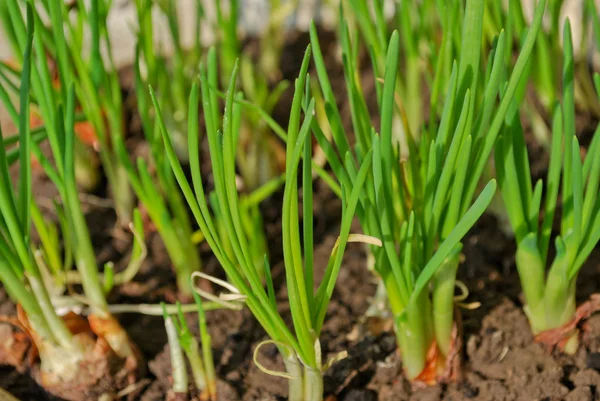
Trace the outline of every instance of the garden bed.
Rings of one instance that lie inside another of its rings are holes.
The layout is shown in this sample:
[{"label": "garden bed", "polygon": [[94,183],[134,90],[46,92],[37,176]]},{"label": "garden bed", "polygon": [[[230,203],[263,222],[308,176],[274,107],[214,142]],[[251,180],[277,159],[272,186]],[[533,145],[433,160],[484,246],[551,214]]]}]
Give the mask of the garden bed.
[{"label": "garden bed", "polygon": [[[321,336],[321,347],[325,358],[347,349],[349,356],[334,365],[325,376],[325,397],[341,401],[444,400],[548,400],[583,401],[600,399],[600,319],[597,315],[585,322],[582,346],[574,356],[566,356],[534,342],[522,305],[520,281],[514,264],[515,240],[504,236],[494,216],[486,214],[463,240],[465,261],[459,268],[458,279],[465,283],[470,292],[467,301],[481,303],[476,309],[460,309],[463,364],[458,382],[425,388],[414,388],[403,378],[401,362],[389,321],[373,318],[363,318],[376,288],[374,276],[366,267],[366,255],[362,244],[350,244],[345,254],[342,268]],[[249,311],[208,311],[208,327],[212,337],[220,400],[229,401],[240,400],[249,401],[284,399],[287,393],[287,379],[271,377],[262,372],[253,364],[252,355],[256,346],[265,339],[265,334]],[[126,398],[145,401],[164,400],[170,385],[170,360],[163,318],[136,314],[122,314],[117,316],[146,359],[148,371]],[[158,235],[147,232],[149,255],[134,281],[115,289],[109,298],[109,303],[142,303],[175,302],[177,292],[168,256]],[[126,266],[128,244],[112,231],[116,217],[105,204],[107,188],[101,187],[88,201],[86,214],[100,265],[110,260],[122,260],[116,266]],[[315,274],[318,283],[338,234],[342,202],[318,179],[315,183]],[[287,313],[280,225],[281,193],[277,193],[261,204],[280,312]],[[24,401],[54,400],[35,383],[26,370],[19,372],[3,366],[0,370],[0,386]],[[578,303],[584,302],[600,288],[600,251],[595,251],[580,274],[578,282]],[[281,66],[283,78],[292,80],[297,76],[302,54],[308,42],[307,34],[290,35]],[[323,33],[320,37],[336,93],[345,92],[341,68],[334,55],[333,45],[336,35]],[[128,102],[130,119],[127,145],[132,155],[145,151],[133,102]],[[281,358],[274,345],[261,347],[259,359],[268,369],[283,370]],[[528,136],[529,153],[537,156],[532,163],[532,176],[537,177],[545,174],[548,159]],[[200,246],[205,272],[223,277],[222,272],[207,245]],[[34,178],[34,193],[41,204],[55,196],[43,183],[48,179],[38,174]],[[273,114],[280,123],[287,122],[293,90],[289,89]],[[0,313],[7,316],[15,312],[14,305],[3,290],[0,294]],[[582,144],[587,145],[590,124],[588,116],[580,116],[578,132],[582,133]],[[122,71],[123,93],[131,94],[131,71]],[[204,176],[209,177],[207,144],[203,143]],[[190,327],[197,328],[196,314],[189,314]],[[348,112],[346,103],[341,100],[341,113]],[[360,231],[360,226],[355,222],[352,232]],[[376,101],[371,89],[372,107]]]}]

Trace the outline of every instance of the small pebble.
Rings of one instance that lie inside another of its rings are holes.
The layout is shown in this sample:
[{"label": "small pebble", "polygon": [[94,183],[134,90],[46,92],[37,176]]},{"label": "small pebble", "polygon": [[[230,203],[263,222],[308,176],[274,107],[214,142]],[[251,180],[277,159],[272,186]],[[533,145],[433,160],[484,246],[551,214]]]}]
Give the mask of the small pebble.
[{"label": "small pebble", "polygon": [[343,400],[344,401],[377,401],[377,395],[374,391],[370,390],[362,389],[353,389],[347,393]]},{"label": "small pebble", "polygon": [[591,390],[590,387],[584,386],[586,387],[579,387],[572,391],[566,396],[565,401],[592,401],[594,398]]},{"label": "small pebble", "polygon": [[587,357],[587,367],[590,368],[600,371],[600,352],[592,352],[594,353],[589,353]]},{"label": "small pebble", "polygon": [[477,397],[479,393],[479,389],[475,387],[472,387],[469,382],[464,382],[463,387],[463,394],[467,399],[471,399]]}]

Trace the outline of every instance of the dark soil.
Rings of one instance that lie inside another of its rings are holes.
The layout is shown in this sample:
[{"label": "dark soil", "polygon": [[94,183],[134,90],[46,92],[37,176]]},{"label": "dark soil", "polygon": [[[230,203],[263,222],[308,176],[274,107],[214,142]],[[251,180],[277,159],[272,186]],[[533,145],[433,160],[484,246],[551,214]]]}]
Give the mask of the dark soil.
[{"label": "dark soil", "polygon": [[[579,352],[573,356],[565,356],[534,343],[521,304],[520,284],[513,260],[515,249],[514,242],[503,234],[495,217],[486,214],[464,239],[465,261],[459,270],[459,277],[470,290],[468,302],[480,302],[482,306],[473,310],[460,310],[464,345],[462,377],[455,383],[414,390],[402,376],[402,367],[393,333],[385,331],[373,336],[372,322],[363,318],[376,288],[375,277],[367,270],[364,248],[359,244],[350,244],[345,254],[343,265],[320,339],[324,360],[344,350],[350,355],[330,368],[325,377],[325,394],[329,401],[464,400],[511,400],[583,401],[600,400],[600,316],[590,318]],[[226,401],[251,401],[284,400],[287,394],[287,380],[267,376],[252,363],[252,355],[257,345],[267,337],[248,311],[210,311],[208,320],[219,383],[219,399]],[[134,399],[146,401],[165,400],[171,383],[169,351],[162,318],[135,314],[124,314],[117,316],[147,360],[148,372],[139,382]],[[174,302],[176,291],[169,260],[158,235],[150,234],[147,239],[149,255],[135,281],[117,289],[110,297],[110,303],[141,303]],[[338,234],[341,202],[318,179],[315,183],[315,261],[317,281],[324,270]],[[111,209],[89,197],[86,210],[100,264],[110,260],[117,261],[117,267],[126,265],[129,238],[114,233],[115,216]],[[261,204],[269,246],[270,257],[281,313],[287,312],[280,234],[280,193]],[[0,386],[24,401],[57,400],[46,394],[25,371],[19,372],[9,367],[0,367]],[[582,271],[578,285],[579,302],[583,302],[600,288],[600,253],[596,251]],[[309,38],[306,34],[296,35],[284,53],[283,78],[293,80]],[[321,45],[332,73],[334,92],[344,94],[342,75],[331,35],[321,37]],[[282,370],[283,364],[274,346],[263,346],[259,353],[260,362],[269,369]],[[46,203],[57,194],[42,175],[35,177],[36,198]],[[547,160],[532,141],[527,141],[535,158],[531,173],[536,176],[544,176]],[[223,274],[207,246],[199,246],[206,272],[213,274]],[[274,114],[276,120],[285,125],[291,95],[287,92]],[[0,289],[0,315],[11,315],[15,310],[4,291]],[[127,141],[132,152],[143,152],[139,133]],[[192,313],[188,317],[190,328],[197,333],[197,317]],[[105,189],[101,187],[93,195],[106,200]],[[208,174],[211,165],[205,162],[202,173]],[[349,113],[341,95],[342,113]],[[52,218],[51,209],[45,209],[46,213]],[[355,221],[353,232],[360,230]],[[207,160],[205,146],[203,160]]]}]

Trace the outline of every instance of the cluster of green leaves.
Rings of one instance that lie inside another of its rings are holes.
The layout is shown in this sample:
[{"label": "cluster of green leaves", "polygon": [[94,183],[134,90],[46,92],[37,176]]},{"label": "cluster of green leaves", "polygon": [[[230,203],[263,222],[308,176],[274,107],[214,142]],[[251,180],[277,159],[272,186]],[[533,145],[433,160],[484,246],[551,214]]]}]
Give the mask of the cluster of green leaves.
[{"label": "cluster of green leaves", "polygon": [[[37,2],[34,11],[34,20],[36,25],[34,47],[38,56],[32,68],[32,101],[48,129],[52,130],[55,123],[54,108],[57,103],[66,98],[68,83],[74,82],[77,105],[81,107],[84,117],[93,127],[95,144],[114,199],[115,207],[121,225],[126,226],[131,222],[133,200],[126,176],[112,145],[115,140],[124,136],[123,106],[118,76],[109,50],[106,65],[100,50],[104,46],[111,49],[108,37],[107,18],[110,0],[93,1],[87,8],[83,1],[77,1],[72,9],[62,2]],[[20,7],[21,2],[17,0],[7,0],[0,5],[0,17],[12,47],[12,52],[18,63],[23,62],[26,40],[26,26]],[[79,156],[78,171],[82,170],[90,155],[84,153]],[[49,16],[50,27],[44,24],[43,15]],[[60,85],[58,89],[54,88],[55,74]],[[50,63],[56,63],[56,72],[51,71]],[[4,71],[12,69],[5,64],[0,64]],[[86,175],[87,179],[92,179],[92,172]],[[89,30],[89,44],[85,42]],[[83,50],[89,46],[89,52]],[[89,58],[83,58],[88,52]]]},{"label": "cluster of green leaves", "polygon": [[[526,301],[525,309],[535,335],[545,330],[559,328],[574,318],[576,280],[580,269],[600,239],[600,229],[598,188],[600,175],[600,160],[595,156],[600,150],[600,126],[596,131],[588,151],[588,155],[582,163],[579,144],[575,132],[575,65],[569,22],[564,27],[563,88],[562,105],[556,105],[554,110],[549,168],[545,182],[541,179],[532,185],[527,150],[518,111],[516,107],[507,116],[503,133],[496,146],[496,169],[501,190],[517,245],[516,262]],[[546,269],[553,224],[556,213],[559,191],[562,196],[562,212],[560,222],[560,235],[555,238],[556,255],[546,274]],[[573,332],[564,350],[574,352],[577,348],[577,333]],[[597,88],[600,92],[600,77],[596,74],[594,79]]]},{"label": "cluster of green leaves", "polygon": [[[359,199],[358,215],[365,233],[383,239],[383,249],[373,249],[376,270],[386,287],[389,302],[396,321],[396,330],[406,372],[411,379],[417,377],[425,366],[428,351],[434,343],[444,356],[448,356],[452,346],[453,306],[454,288],[462,238],[478,219],[490,202],[495,190],[495,182],[490,180],[473,203],[477,186],[513,97],[517,90],[540,27],[545,5],[544,0],[537,6],[535,18],[511,74],[506,71],[506,40],[504,31],[497,37],[485,70],[480,67],[484,6],[483,2],[467,1],[463,16],[459,62],[453,64],[448,81],[439,73],[435,86],[446,89],[441,120],[414,137],[408,137],[408,160],[402,160],[399,142],[394,134],[398,128],[394,123],[395,116],[402,116],[402,109],[394,99],[398,94],[396,80],[399,74],[399,34],[393,31],[385,49],[386,57],[383,72],[374,71],[378,83],[379,131],[373,125],[362,92],[358,71],[358,47],[351,40],[349,28],[342,17],[339,34],[342,47],[342,57],[356,143],[351,148],[325,67],[314,24],[310,31],[319,79],[333,140],[328,141],[318,125],[313,122],[312,127],[333,171],[344,186],[352,186],[357,166],[369,151],[373,151],[373,170]],[[455,31],[450,25],[448,32]]]},{"label": "cluster of green leaves", "polygon": [[[181,127],[181,115],[187,123],[188,111],[184,93],[188,91],[194,79],[191,72],[184,72],[184,65],[195,64],[196,55],[192,55],[190,60],[185,60],[177,26],[177,9],[173,1],[168,1],[169,23],[172,39],[174,43],[173,68],[177,73],[171,72],[163,55],[156,52],[152,39],[153,28],[152,15],[152,3],[139,0],[136,4],[138,12],[140,31],[138,35],[138,51],[134,67],[135,79],[134,84],[137,97],[137,108],[142,125],[142,129],[149,149],[147,160],[139,156],[135,164],[131,161],[124,142],[120,138],[114,143],[119,159],[127,173],[131,186],[161,237],[173,265],[179,290],[184,294],[191,295],[189,278],[193,271],[201,270],[201,261],[195,244],[192,238],[193,228],[188,212],[165,155],[159,128],[147,88],[149,84],[164,90],[161,95],[169,112],[165,115],[173,117],[169,125],[174,134],[174,142],[183,146],[176,146],[178,157],[185,150],[186,142],[184,132],[187,130]],[[198,27],[202,14],[202,6],[198,4]],[[190,111],[190,118],[197,118],[197,110]],[[146,70],[146,80],[142,71],[144,66]]]},{"label": "cluster of green leaves", "polygon": [[[344,24],[357,25],[359,34],[352,38],[352,46],[358,48],[362,45],[368,52],[375,77],[383,77],[386,69],[387,48],[391,33],[390,26],[398,28],[400,35],[400,56],[398,72],[396,79],[396,92],[400,100],[397,105],[401,113],[395,125],[400,132],[394,133],[395,137],[402,138],[406,141],[421,134],[424,118],[423,109],[428,104],[431,109],[430,118],[433,122],[440,116],[443,109],[440,96],[444,89],[443,84],[449,81],[453,61],[460,49],[460,20],[464,12],[464,2],[458,2],[450,5],[437,0],[426,0],[422,2],[401,2],[397,4],[392,15],[390,24],[386,15],[384,1],[349,0],[342,2],[346,6],[340,14],[340,26]],[[429,87],[431,91],[430,99],[424,99],[423,87]],[[377,85],[376,90],[381,91],[381,85]],[[360,60],[356,59],[357,67]]]},{"label": "cluster of green leaves", "polygon": [[[42,38],[35,33],[37,27],[36,14],[28,2],[26,18],[26,28],[20,88],[19,114],[11,101],[3,96],[3,105],[15,120],[19,130],[18,152],[19,158],[19,172],[17,188],[12,188],[5,146],[0,147],[0,197],[2,202],[0,224],[0,278],[12,298],[22,306],[34,331],[40,337],[34,337],[36,344],[41,351],[42,371],[59,381],[72,379],[77,372],[77,365],[88,350],[85,342],[77,341],[57,312],[54,296],[56,292],[52,273],[63,274],[62,268],[72,268],[67,263],[74,262],[83,288],[83,302],[90,306],[90,313],[103,319],[111,319],[105,296],[105,291],[97,269],[96,258],[83,212],[75,180],[75,131],[75,88],[73,84],[63,84],[64,91],[51,89],[51,76],[41,66],[45,66],[45,58],[38,55],[42,48],[35,43]],[[55,205],[63,230],[69,234],[62,237],[68,245],[64,248],[68,255],[62,263],[57,249],[52,249],[53,253],[49,253],[49,248],[58,245],[56,237],[40,217],[40,212],[34,203],[32,193],[32,156],[33,154],[57,189],[59,200]],[[49,103],[44,109],[51,124],[46,124],[45,130],[52,152],[53,163],[32,138],[29,126],[29,108],[30,92]],[[110,334],[106,339],[113,350],[122,358],[134,356],[126,334],[116,322]],[[41,255],[33,250],[30,238],[32,222],[36,224],[45,252]],[[31,80],[33,76],[37,85],[49,92],[36,92]],[[112,285],[114,275],[107,278],[108,288]],[[6,93],[4,86],[0,83],[0,92]],[[53,270],[46,269],[46,259]]]},{"label": "cluster of green leaves", "polygon": [[[259,270],[261,279],[264,279],[264,258],[268,251],[268,245],[265,235],[263,218],[260,211],[260,203],[279,189],[284,181],[284,176],[273,180],[258,188],[253,192],[249,194],[240,194],[240,208],[239,213],[242,224],[242,229],[247,237],[253,237],[253,243],[250,249],[250,257]],[[215,226],[218,231],[223,235],[227,235],[227,225],[224,215],[220,210],[218,197],[214,191],[209,194],[209,201],[214,214]],[[233,259],[234,251],[230,244],[224,243],[224,251]],[[200,234],[203,240],[205,238],[200,229],[196,234]]]},{"label": "cluster of green leaves", "polygon": [[[156,98],[152,95],[164,138],[168,156],[175,174],[191,209],[208,243],[219,261],[232,285],[237,289],[237,296],[243,300],[283,355],[287,371],[284,375],[290,379],[290,400],[322,400],[322,365],[318,338],[341,264],[343,252],[350,237],[350,225],[362,186],[370,167],[370,152],[358,172],[355,185],[343,188],[343,213],[340,237],[333,251],[323,279],[315,294],[312,230],[313,223],[312,202],[311,143],[307,140],[313,119],[314,103],[306,92],[309,87],[307,73],[311,50],[307,50],[295,87],[287,134],[286,177],[283,206],[283,237],[285,266],[288,295],[294,327],[291,331],[278,311],[268,259],[264,260],[266,285],[261,281],[259,269],[250,257],[254,239],[244,231],[240,215],[240,202],[235,183],[235,155],[239,139],[242,111],[240,103],[234,102],[238,66],[235,63],[227,93],[222,128],[218,128],[220,119],[214,118],[218,100],[217,94],[211,86],[209,77],[215,74],[214,65],[210,63],[200,74],[200,86],[214,179],[216,196],[225,226],[224,234],[217,229],[205,197],[205,191],[201,176],[198,152],[198,126],[196,119],[191,119],[188,134],[193,187],[189,184],[176,156]],[[302,164],[303,233],[299,225],[299,193],[298,172],[301,158]],[[194,85],[190,97],[190,108],[199,106],[198,88]],[[305,107],[304,120],[301,125],[301,107]],[[226,252],[225,248],[231,248],[233,253]]]},{"label": "cluster of green leaves", "polygon": [[[19,302],[29,317],[32,326],[47,341],[68,349],[73,346],[70,333],[53,308],[48,293],[44,287],[41,272],[33,256],[30,245],[30,218],[32,201],[30,152],[19,152],[20,165],[17,189],[12,187],[5,147],[3,145],[0,149],[0,200],[2,204],[0,208],[1,218],[0,229],[1,233],[0,244],[0,277],[11,297]],[[25,37],[22,78],[20,84],[20,105],[24,106],[23,113],[17,116],[19,131],[19,148],[27,150],[33,146],[30,136],[28,103],[30,98],[31,58],[34,28],[33,14],[29,6],[27,14],[27,24],[28,30]],[[11,102],[2,101],[10,113],[14,108]],[[65,128],[63,122],[59,128],[64,135]],[[29,287],[23,282],[26,276],[30,285]]]},{"label": "cluster of green leaves", "polygon": [[[290,84],[286,81],[280,79],[280,62],[284,41],[285,19],[294,9],[296,1],[282,2],[278,0],[271,2],[269,19],[264,30],[258,39],[259,53],[257,60],[244,51],[238,33],[242,29],[239,25],[239,0],[232,0],[227,8],[220,0],[215,0],[214,4],[217,11],[217,41],[216,46],[219,52],[221,84],[226,87],[235,61],[240,60],[240,76],[239,83],[246,99],[270,116],[281,97]],[[280,142],[275,138],[268,125],[257,111],[247,110],[241,120],[239,145],[236,155],[238,168],[246,191],[253,191],[281,176],[281,161],[285,152]]]},{"label": "cluster of green leaves", "polygon": [[[561,91],[561,75],[563,54],[567,45],[561,41],[561,26],[565,24],[564,16],[560,16],[566,2],[561,0],[548,1],[547,20],[545,26],[539,33],[526,73],[528,80],[534,87],[533,95],[526,95],[525,89],[517,96],[526,102],[519,101],[527,112],[536,138],[547,148],[551,147],[550,130],[546,125],[546,121],[551,119],[555,103],[559,98]],[[593,84],[589,74],[589,58],[599,44],[600,21],[594,0],[584,0],[582,4],[581,20],[577,21],[583,36],[574,48],[575,100],[578,110],[600,117],[600,102],[595,93]],[[487,0],[486,5],[486,17],[484,27],[485,36],[490,43],[499,27],[504,27],[509,43],[505,51],[510,52],[514,50],[510,43],[519,44],[527,32],[528,24],[523,2],[516,0],[509,1],[507,5],[498,0]],[[595,35],[591,42],[587,34],[590,29],[594,29]]]},{"label": "cluster of green leaves", "polygon": [[[74,137],[75,107],[74,86],[70,87],[61,79],[62,86],[58,89],[52,87],[53,80],[46,63],[44,55],[43,38],[36,28],[42,24],[36,11],[32,11],[31,19],[35,25],[35,31],[31,25],[32,44],[35,54],[30,50],[27,55],[27,32],[25,36],[25,52],[22,57],[25,61],[25,55],[30,58],[30,72],[25,67],[21,73],[23,78],[30,73],[32,85],[20,85],[20,91],[29,90],[37,101],[39,109],[47,122],[44,128],[46,137],[51,147],[54,164],[42,152],[37,142],[29,139],[29,101],[24,101],[22,96],[19,104],[20,114],[8,95],[2,97],[3,103],[15,123],[18,123],[20,135],[18,150],[20,170],[31,169],[31,152],[57,188],[62,204],[56,206],[63,209],[57,214],[65,219],[64,227],[69,231],[70,249],[73,253],[76,264],[86,271],[83,275],[90,278],[84,287],[89,286],[89,301],[101,309],[106,307],[103,291],[96,284],[93,275],[97,274],[95,256],[81,207],[74,178],[75,171],[74,160]],[[31,191],[31,175],[30,171],[20,181],[21,191]],[[23,200],[28,210],[24,224],[30,220],[31,194]],[[0,85],[2,94],[8,93],[4,85]],[[36,221],[39,214],[35,210],[33,214]],[[22,19],[20,11],[16,10],[19,14],[15,20]],[[29,237],[27,230],[24,237]],[[55,261],[52,266],[57,267]]]},{"label": "cluster of green leaves", "polygon": [[[136,96],[147,98],[147,86],[151,84],[163,101],[165,113],[166,123],[173,135],[175,148],[181,160],[185,160],[187,156],[186,144],[187,104],[187,96],[198,72],[198,67],[204,52],[204,47],[200,40],[202,26],[206,23],[204,9],[202,2],[198,0],[194,3],[195,12],[193,44],[189,49],[185,49],[179,26],[180,8],[176,0],[135,0],[138,21],[137,44],[135,62],[139,73],[140,68],[144,70],[143,79],[144,85],[136,85]],[[168,27],[167,36],[158,38],[156,34],[159,18],[166,20]],[[138,110],[143,114],[149,114],[148,109],[142,109],[143,105],[139,104]],[[159,13],[152,13],[158,9]],[[170,52],[166,49],[170,45]]]},{"label": "cluster of green leaves", "polygon": [[[147,89],[147,85],[152,85],[162,102],[164,121],[171,134],[173,146],[180,160],[187,163],[187,121],[198,115],[198,110],[188,107],[186,98],[198,73],[199,61],[205,52],[200,39],[200,27],[206,23],[202,3],[196,2],[195,42],[190,50],[184,49],[178,26],[178,9],[175,0],[170,0],[156,4],[152,1],[138,0],[136,4],[139,24],[137,55],[135,65],[136,78],[135,85],[139,111],[146,139],[150,145],[152,169],[156,172],[153,178],[149,173],[147,163],[139,159],[137,171],[131,164],[123,146],[119,146],[121,159],[128,172],[134,190],[149,212],[151,218],[161,235],[175,267],[180,288],[189,293],[188,278],[191,272],[199,270],[200,264],[194,244],[205,239],[200,230],[194,236],[178,189],[174,181],[164,154],[162,143]],[[267,176],[261,175],[262,168],[252,168],[253,164],[275,166],[270,139],[260,132],[266,133],[266,125],[255,112],[245,114],[245,119],[252,122],[247,124],[243,138],[254,137],[248,146],[241,146],[236,156],[240,173],[248,190],[254,191],[246,196],[255,201],[244,201],[241,215],[245,229],[256,236],[253,259],[260,267],[266,250],[266,245],[259,206],[259,202],[276,190],[283,181],[283,176],[269,167]],[[214,3],[218,13],[217,22],[221,45],[221,73],[227,77],[231,72],[228,62],[229,58],[242,55],[237,33],[238,19],[236,3],[231,5],[229,14],[225,15],[224,8],[218,1]],[[266,81],[262,76],[255,77],[252,72],[248,71],[246,92],[262,106],[271,112],[287,82],[271,94]],[[160,8],[169,25],[170,40],[173,44],[173,52],[170,56],[162,55],[153,42],[154,20],[152,9]],[[211,198],[218,227],[222,230],[224,226],[214,194]],[[217,53],[213,50],[205,54],[210,63],[217,65]],[[215,89],[219,86],[216,67],[209,80]],[[242,65],[253,65],[248,61]]]}]

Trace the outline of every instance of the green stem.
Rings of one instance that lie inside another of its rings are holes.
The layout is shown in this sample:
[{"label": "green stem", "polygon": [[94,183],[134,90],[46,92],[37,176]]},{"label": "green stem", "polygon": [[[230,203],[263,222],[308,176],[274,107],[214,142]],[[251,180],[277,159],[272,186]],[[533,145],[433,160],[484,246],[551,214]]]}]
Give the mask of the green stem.
[{"label": "green stem", "polygon": [[[560,283],[549,275],[547,285],[545,297],[546,315],[546,329],[553,329],[558,328],[569,322],[575,315],[576,310],[575,289],[576,279],[569,281],[566,279]],[[567,341],[564,350],[565,353],[574,353],[578,347],[578,333],[576,330]]]},{"label": "green stem", "polygon": [[280,346],[280,351],[283,357],[283,361],[287,372],[291,377],[288,381],[288,387],[289,401],[306,401],[303,396],[304,388],[303,390],[302,370],[301,365],[297,357],[292,352],[284,351]]},{"label": "green stem", "polygon": [[197,343],[194,340],[190,345],[189,351],[186,351],[186,355],[189,362],[196,387],[201,393],[205,391],[207,387],[207,383],[204,365],[199,353],[199,348]]},{"label": "green stem", "polygon": [[432,306],[429,297],[428,291],[423,291],[417,302],[414,303],[412,307],[406,307],[399,297],[400,292],[397,286],[396,281],[390,269],[383,269],[382,279],[385,285],[392,312],[395,317],[395,329],[399,348],[402,358],[404,371],[409,379],[413,379],[421,373],[425,366],[428,351],[431,344],[434,339],[433,331],[432,312]]},{"label": "green stem", "polygon": [[42,279],[39,276],[29,275],[28,278],[32,291],[36,299],[40,309],[51,331],[52,335],[49,339],[55,338],[58,344],[66,349],[70,350],[74,350],[74,344],[72,340],[72,335],[64,322],[56,313]]},{"label": "green stem", "polygon": [[190,278],[192,273],[199,270],[201,265],[199,256],[195,246],[191,240],[191,236],[181,235],[184,233],[178,233],[176,228],[171,225],[165,225],[161,231],[161,235],[175,271],[178,288],[182,294],[189,295],[192,293]]},{"label": "green stem", "polygon": [[202,351],[202,356],[204,363],[204,371],[206,383],[206,399],[215,400],[217,399],[217,386],[212,348],[212,340],[208,331],[205,311],[207,305],[203,302],[198,294],[194,292],[193,296],[196,302],[198,309],[199,328]]},{"label": "green stem", "polygon": [[[544,296],[546,324],[545,329],[552,329],[561,327],[568,322],[574,317],[576,309],[575,292],[576,277],[568,280],[568,271],[570,266],[569,259],[569,255],[562,240],[557,239],[556,244],[557,254],[548,274]],[[578,347],[578,333],[575,329],[563,350],[567,353],[574,353]]]},{"label": "green stem", "polygon": [[[114,174],[110,176],[107,174],[108,181],[115,204],[115,209],[117,216],[118,224],[123,227],[125,227],[131,222],[134,199],[129,183],[126,170],[122,165],[117,164],[116,168],[112,170]],[[116,161],[117,157],[113,157],[115,163],[120,163]]]},{"label": "green stem", "polygon": [[296,356],[288,351],[279,350],[286,353],[282,353],[287,373],[293,378],[287,380],[289,384],[288,401],[323,401],[323,377],[320,370],[309,366],[302,366],[302,364]]},{"label": "green stem", "polygon": [[50,326],[46,320],[39,305],[20,279],[13,270],[4,260],[0,260],[0,280],[3,284],[11,298],[20,304],[26,313],[30,323],[37,333],[45,339],[51,341],[55,341],[55,335],[52,331]]},{"label": "green stem", "polygon": [[165,328],[167,333],[170,350],[172,375],[173,379],[173,386],[172,388],[174,393],[179,393],[188,394],[188,382],[187,371],[183,353],[179,340],[177,330],[173,322],[171,317],[165,318]]},{"label": "green stem", "polygon": [[56,275],[61,272],[62,267],[62,263],[60,255],[60,248],[56,240],[56,233],[51,224],[46,222],[39,208],[35,202],[31,202],[31,215],[34,226],[39,236],[47,260],[47,264],[52,272]]},{"label": "green stem", "polygon": [[396,332],[398,343],[402,358],[403,368],[409,380],[415,379],[423,370],[426,364],[427,354],[433,340],[433,336],[428,327],[430,327],[431,309],[427,291],[423,291],[423,294],[418,301],[408,305],[404,312],[396,317]]},{"label": "green stem", "polygon": [[382,280],[384,284],[388,302],[389,302],[390,308],[394,316],[401,314],[404,309],[404,303],[400,296],[401,293],[398,287],[394,276],[390,268],[380,270],[382,275]]},{"label": "green stem", "polygon": [[[556,311],[555,315],[557,324],[551,328],[557,328],[562,326],[570,321],[574,318],[576,310],[575,287],[576,280],[572,280],[568,286],[565,303],[561,311]],[[579,347],[579,330],[575,329],[566,341],[563,350],[566,354],[574,354]]]},{"label": "green stem", "polygon": [[571,287],[575,284],[569,281],[567,275],[567,265],[563,257],[558,256],[550,270],[548,275],[544,297],[544,301],[546,310],[546,329],[559,327],[568,321],[573,315],[575,310],[574,305],[574,292]]},{"label": "green stem", "polygon": [[204,362],[204,367],[205,377],[207,384],[207,392],[210,400],[216,399],[217,393],[217,384],[212,351],[210,338],[206,329],[204,326],[201,330],[202,351]]},{"label": "green stem", "polygon": [[322,372],[318,369],[313,368],[306,366],[304,368],[304,399],[307,401],[321,401],[323,398],[323,377]]},{"label": "green stem", "polygon": [[[565,306],[563,317],[563,324],[568,322],[575,316],[576,310],[576,300],[575,296],[576,282],[576,277],[572,279],[569,288],[569,294],[567,302]],[[576,329],[571,336],[567,341],[564,346],[564,352],[571,355],[575,353],[579,347],[579,330]]]},{"label": "green stem", "polygon": [[532,328],[532,332],[536,334],[543,330],[546,326],[546,320],[544,302],[545,267],[537,245],[537,236],[533,233],[529,233],[518,245],[515,259],[517,268],[522,285],[525,298],[525,303],[524,310],[529,319],[530,324]]},{"label": "green stem", "polygon": [[456,279],[456,273],[458,268],[460,252],[462,247],[459,243],[454,250],[442,264],[435,275],[433,281],[433,322],[435,335],[438,347],[444,357],[448,355],[451,349],[452,341],[452,329],[454,321],[454,290]]},{"label": "green stem", "polygon": [[77,269],[81,276],[81,282],[86,296],[89,301],[93,313],[98,313],[102,316],[108,315],[108,308],[100,278],[98,273],[94,250],[91,242],[88,228],[79,203],[77,199],[69,202],[69,209],[71,213],[71,223],[76,237],[75,241],[76,245],[74,250]]}]

